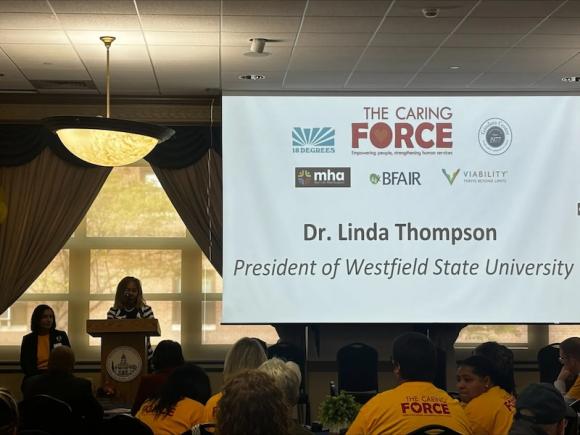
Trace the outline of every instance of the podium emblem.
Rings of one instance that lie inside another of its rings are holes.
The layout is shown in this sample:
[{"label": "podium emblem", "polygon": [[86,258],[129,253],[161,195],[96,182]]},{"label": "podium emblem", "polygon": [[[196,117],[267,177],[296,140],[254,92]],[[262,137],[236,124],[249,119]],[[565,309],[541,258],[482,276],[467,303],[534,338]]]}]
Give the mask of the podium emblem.
[{"label": "podium emblem", "polygon": [[120,346],[113,349],[109,354],[107,358],[106,365],[107,372],[110,377],[116,381],[121,382],[130,382],[140,375],[143,363],[141,357],[135,349],[127,346]]}]

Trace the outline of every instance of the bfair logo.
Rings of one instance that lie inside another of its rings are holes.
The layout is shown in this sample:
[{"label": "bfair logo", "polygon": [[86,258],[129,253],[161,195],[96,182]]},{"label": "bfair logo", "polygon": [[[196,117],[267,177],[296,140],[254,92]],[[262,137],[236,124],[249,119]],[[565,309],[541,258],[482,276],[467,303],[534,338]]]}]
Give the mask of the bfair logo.
[{"label": "bfair logo", "polygon": [[373,184],[377,184],[382,181],[382,185],[389,186],[412,186],[421,185],[420,177],[422,173],[414,171],[407,172],[393,171],[385,171],[381,174],[377,173],[371,173],[369,176],[369,181]]},{"label": "bfair logo", "polygon": [[292,130],[292,141],[293,153],[335,153],[335,130],[330,127],[318,127],[312,128],[294,127]]},{"label": "bfair logo", "polygon": [[361,108],[365,122],[355,122],[351,124],[351,146],[353,155],[400,155],[404,156],[413,155],[451,155],[453,146],[452,133],[453,126],[452,122],[453,114],[452,110],[449,106],[439,107],[424,106],[410,107],[405,106],[393,107],[375,107],[368,106]]},{"label": "bfair logo", "polygon": [[299,167],[295,169],[295,187],[298,188],[321,187],[351,187],[351,175],[350,168],[346,167]]}]

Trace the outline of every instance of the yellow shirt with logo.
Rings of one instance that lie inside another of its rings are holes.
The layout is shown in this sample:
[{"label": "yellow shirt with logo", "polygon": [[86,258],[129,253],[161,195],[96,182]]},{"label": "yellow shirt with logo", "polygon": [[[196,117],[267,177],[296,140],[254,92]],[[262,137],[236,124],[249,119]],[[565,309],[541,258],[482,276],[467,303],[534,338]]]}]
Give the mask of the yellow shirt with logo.
[{"label": "yellow shirt with logo", "polygon": [[50,351],[50,334],[44,335],[38,335],[37,342],[37,368],[40,370],[46,370],[48,367],[48,362]]},{"label": "yellow shirt with logo", "polygon": [[565,397],[569,399],[580,400],[580,376],[578,376],[575,381],[574,383],[567,392]]},{"label": "yellow shirt with logo", "polygon": [[155,435],[168,435],[181,434],[189,430],[195,425],[204,422],[203,419],[204,408],[203,404],[189,398],[184,398],[177,403],[171,415],[158,415],[152,412],[147,409],[152,401],[146,401],[135,416],[150,427]]},{"label": "yellow shirt with logo", "polygon": [[472,431],[474,435],[507,435],[511,427],[515,410],[515,400],[513,396],[498,386],[494,386],[486,392],[468,402],[464,409],[470,423]]},{"label": "yellow shirt with logo", "polygon": [[215,422],[216,420],[217,405],[223,394],[221,392],[212,396],[207,402],[204,409],[204,422],[208,423],[209,422]]},{"label": "yellow shirt with logo", "polygon": [[349,429],[347,435],[389,434],[396,435],[403,435],[425,426],[437,424],[447,427],[461,434],[472,435],[469,422],[459,402],[451,398],[446,392],[435,387],[431,382],[403,382],[393,389],[377,395],[361,408],[359,413]]}]

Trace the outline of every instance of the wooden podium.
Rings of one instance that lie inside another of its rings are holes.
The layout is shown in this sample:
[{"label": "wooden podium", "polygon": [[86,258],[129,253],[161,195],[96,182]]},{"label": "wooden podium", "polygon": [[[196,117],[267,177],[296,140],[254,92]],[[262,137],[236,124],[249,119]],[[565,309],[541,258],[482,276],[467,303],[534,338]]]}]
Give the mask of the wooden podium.
[{"label": "wooden podium", "polygon": [[89,320],[86,322],[87,332],[94,337],[101,337],[101,363],[102,385],[109,385],[115,389],[115,397],[128,405],[132,404],[138,388],[141,376],[147,373],[148,367],[146,336],[160,336],[160,330],[158,319]]}]

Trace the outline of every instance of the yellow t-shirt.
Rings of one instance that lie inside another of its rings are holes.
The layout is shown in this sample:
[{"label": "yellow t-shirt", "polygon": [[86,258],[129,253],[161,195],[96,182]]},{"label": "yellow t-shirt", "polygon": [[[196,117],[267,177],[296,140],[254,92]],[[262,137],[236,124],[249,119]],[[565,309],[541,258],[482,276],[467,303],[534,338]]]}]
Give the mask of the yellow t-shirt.
[{"label": "yellow t-shirt", "polygon": [[168,416],[158,416],[154,413],[147,410],[147,406],[151,404],[149,400],[145,402],[135,416],[150,427],[155,435],[170,435],[181,434],[190,429],[195,425],[203,422],[203,416],[204,406],[200,403],[189,398],[184,398],[177,403],[172,414]]},{"label": "yellow t-shirt", "polygon": [[578,376],[575,381],[574,383],[567,392],[565,397],[569,399],[580,400],[580,376]]},{"label": "yellow t-shirt", "polygon": [[486,392],[468,402],[464,409],[470,423],[474,435],[506,435],[510,430],[515,412],[515,400],[513,396],[498,386],[494,386]]},{"label": "yellow t-shirt", "polygon": [[48,360],[50,352],[50,334],[44,335],[37,335],[37,368],[40,370],[46,370],[48,367]]},{"label": "yellow t-shirt", "polygon": [[216,422],[217,405],[223,394],[221,392],[212,396],[207,402],[204,409],[204,423]]},{"label": "yellow t-shirt", "polygon": [[443,425],[461,434],[471,435],[471,430],[465,413],[458,401],[454,400],[444,391],[437,388],[430,382],[404,382],[395,388],[377,395],[364,405],[349,429],[346,435],[359,435],[378,434],[403,435],[425,426],[435,424]]}]

